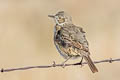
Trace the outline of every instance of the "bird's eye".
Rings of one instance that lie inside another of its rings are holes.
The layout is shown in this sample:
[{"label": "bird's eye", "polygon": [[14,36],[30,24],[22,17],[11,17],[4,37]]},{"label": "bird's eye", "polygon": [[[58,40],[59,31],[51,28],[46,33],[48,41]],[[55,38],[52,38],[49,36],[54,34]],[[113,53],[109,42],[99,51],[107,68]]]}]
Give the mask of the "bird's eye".
[{"label": "bird's eye", "polygon": [[60,16],[58,22],[61,23],[65,22],[65,18],[61,17]]},{"label": "bird's eye", "polygon": [[61,19],[61,17],[58,18]]}]

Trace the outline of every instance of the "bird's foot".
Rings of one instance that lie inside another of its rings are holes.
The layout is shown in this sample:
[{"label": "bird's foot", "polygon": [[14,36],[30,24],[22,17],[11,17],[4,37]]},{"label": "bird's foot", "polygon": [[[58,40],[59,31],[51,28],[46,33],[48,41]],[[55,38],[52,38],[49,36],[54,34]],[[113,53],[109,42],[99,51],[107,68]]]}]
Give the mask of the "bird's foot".
[{"label": "bird's foot", "polygon": [[63,68],[65,68],[65,63],[62,63],[61,66]]},{"label": "bird's foot", "polygon": [[56,64],[54,60],[52,66],[55,67],[56,67]]},{"label": "bird's foot", "polygon": [[82,65],[80,66],[81,68],[85,65],[82,64],[82,61],[78,64]]}]

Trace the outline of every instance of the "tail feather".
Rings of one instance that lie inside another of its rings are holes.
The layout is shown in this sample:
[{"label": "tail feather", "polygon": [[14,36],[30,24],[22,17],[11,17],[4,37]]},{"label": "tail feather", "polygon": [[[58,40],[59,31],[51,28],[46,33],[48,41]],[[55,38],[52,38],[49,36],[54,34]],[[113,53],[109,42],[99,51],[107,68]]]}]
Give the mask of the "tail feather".
[{"label": "tail feather", "polygon": [[98,72],[98,70],[91,59],[90,56],[84,56],[84,58],[88,64],[90,68],[93,73]]}]

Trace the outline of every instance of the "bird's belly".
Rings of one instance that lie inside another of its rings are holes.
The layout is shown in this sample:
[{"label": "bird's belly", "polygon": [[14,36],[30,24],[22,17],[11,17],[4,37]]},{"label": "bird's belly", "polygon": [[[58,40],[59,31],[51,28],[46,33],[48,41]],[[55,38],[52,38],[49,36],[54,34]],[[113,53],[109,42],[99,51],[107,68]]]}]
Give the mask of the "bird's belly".
[{"label": "bird's belly", "polygon": [[69,48],[65,48],[56,43],[55,44],[55,45],[57,49],[61,56],[65,59],[67,59],[71,57],[71,59],[78,59],[76,58],[81,57],[81,55],[77,52],[73,51],[72,49],[68,47]]},{"label": "bird's belly", "polygon": [[65,59],[69,58],[69,57],[65,52],[61,51],[60,46],[59,47],[56,43],[55,45],[56,47],[61,56]]}]

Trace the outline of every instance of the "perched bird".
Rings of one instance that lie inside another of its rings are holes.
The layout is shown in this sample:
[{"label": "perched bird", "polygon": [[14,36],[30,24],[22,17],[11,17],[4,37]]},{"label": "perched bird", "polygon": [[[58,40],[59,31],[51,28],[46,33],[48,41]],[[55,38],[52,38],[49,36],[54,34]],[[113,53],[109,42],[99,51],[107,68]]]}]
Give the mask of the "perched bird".
[{"label": "perched bird", "polygon": [[75,59],[79,57],[83,57],[82,58],[80,62],[81,64],[84,57],[84,59],[85,59],[90,68],[93,73],[98,72],[98,70],[92,61],[90,57],[90,55],[88,41],[86,40],[85,33],[82,28],[77,26],[72,23],[72,17],[67,14],[63,11],[59,11],[57,14],[53,15],[47,15],[50,17],[54,19],[56,24],[54,30],[54,43],[59,53],[66,59],[63,63],[63,64],[69,60],[70,59]]}]

